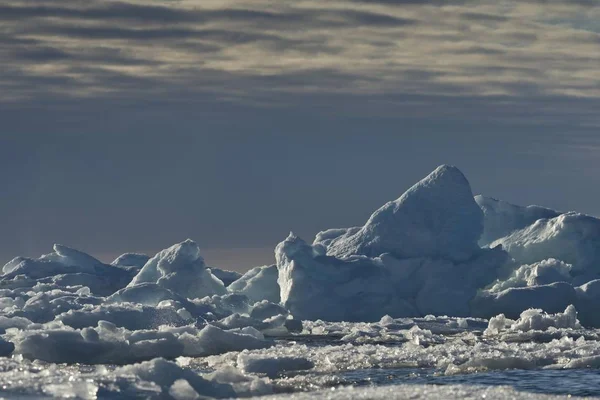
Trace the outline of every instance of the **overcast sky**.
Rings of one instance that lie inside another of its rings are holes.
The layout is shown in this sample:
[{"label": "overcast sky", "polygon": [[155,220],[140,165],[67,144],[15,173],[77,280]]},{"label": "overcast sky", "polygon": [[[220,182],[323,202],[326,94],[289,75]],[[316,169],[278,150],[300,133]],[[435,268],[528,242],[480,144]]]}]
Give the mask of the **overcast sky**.
[{"label": "overcast sky", "polygon": [[520,204],[536,204],[600,215],[600,8],[598,0],[443,1],[439,0],[280,0],[171,0],[167,1],[7,0],[0,4],[0,264],[18,255],[35,256],[49,252],[55,242],[75,247],[107,260],[125,251],[153,252],[190,237],[200,244],[209,265],[243,269],[271,261],[274,246],[292,230],[309,241],[318,230],[362,224],[374,209],[394,198],[441,163],[455,164],[468,176],[474,191]]}]

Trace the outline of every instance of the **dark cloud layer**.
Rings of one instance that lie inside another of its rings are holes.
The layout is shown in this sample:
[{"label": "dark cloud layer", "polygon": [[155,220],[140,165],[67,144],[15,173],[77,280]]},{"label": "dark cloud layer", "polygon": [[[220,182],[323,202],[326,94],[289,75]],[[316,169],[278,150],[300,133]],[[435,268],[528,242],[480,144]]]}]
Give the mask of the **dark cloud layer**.
[{"label": "dark cloud layer", "polygon": [[[0,201],[0,256],[7,258],[20,254],[38,255],[56,241],[104,255],[127,250],[152,251],[190,236],[207,248],[271,248],[292,228],[305,237],[322,228],[358,224],[382,203],[398,196],[407,186],[442,162],[453,163],[464,169],[477,191],[514,201],[599,213],[596,189],[600,95],[600,11],[597,1],[535,0],[509,2],[456,0],[371,0],[276,2],[257,0],[103,1],[59,0],[9,0],[0,5],[0,122],[0,181],[4,193]],[[273,258],[266,250],[264,263]]]}]

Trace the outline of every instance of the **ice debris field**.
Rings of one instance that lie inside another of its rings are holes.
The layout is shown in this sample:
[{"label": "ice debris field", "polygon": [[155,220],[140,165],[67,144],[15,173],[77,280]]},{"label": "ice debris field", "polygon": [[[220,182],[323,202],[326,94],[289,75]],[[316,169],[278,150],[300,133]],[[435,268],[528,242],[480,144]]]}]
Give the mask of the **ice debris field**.
[{"label": "ice debris field", "polygon": [[363,226],[322,231],[311,243],[291,234],[275,247],[275,265],[252,268],[244,275],[208,267],[197,243],[189,239],[153,255],[124,254],[109,265],[67,246],[55,245],[53,252],[36,259],[17,257],[3,266],[0,281],[0,396],[11,398],[140,398],[185,399],[269,396],[273,398],[381,399],[400,398],[559,398],[568,395],[600,395],[600,270],[600,219],[573,212],[560,212],[537,206],[521,207],[483,196],[473,196],[468,180],[457,168],[443,165],[406,191],[402,196],[376,210]]}]

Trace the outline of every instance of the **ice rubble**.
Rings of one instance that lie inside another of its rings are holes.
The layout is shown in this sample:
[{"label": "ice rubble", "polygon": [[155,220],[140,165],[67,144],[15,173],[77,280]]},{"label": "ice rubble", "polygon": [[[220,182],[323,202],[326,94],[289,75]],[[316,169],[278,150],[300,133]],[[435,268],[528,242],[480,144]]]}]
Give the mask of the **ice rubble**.
[{"label": "ice rubble", "polygon": [[0,355],[18,354],[27,358],[59,363],[122,364],[151,359],[155,357],[204,356],[228,351],[272,346],[273,342],[264,336],[285,335],[300,328],[287,309],[266,300],[253,301],[243,294],[230,291],[206,267],[195,242],[187,240],[162,251],[139,267],[145,256],[125,254],[108,266],[86,254],[60,245],[55,246],[54,253],[35,259],[17,258],[7,263],[0,278],[0,332],[4,338],[0,343]]}]

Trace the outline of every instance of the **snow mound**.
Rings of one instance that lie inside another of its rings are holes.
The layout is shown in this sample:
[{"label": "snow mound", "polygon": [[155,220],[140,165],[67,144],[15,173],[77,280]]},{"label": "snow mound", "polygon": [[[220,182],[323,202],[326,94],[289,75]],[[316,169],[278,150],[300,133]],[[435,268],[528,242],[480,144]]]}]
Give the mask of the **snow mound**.
[{"label": "snow mound", "polygon": [[529,264],[550,258],[554,258],[573,265],[573,271],[583,275],[591,275],[598,276],[600,272],[600,219],[577,213],[566,213],[550,219],[540,219],[531,225],[516,231],[509,235],[492,242],[491,246],[501,245],[518,261]]},{"label": "snow mound", "polygon": [[144,283],[154,283],[187,298],[199,298],[216,294],[225,294],[226,290],[222,282],[213,276],[206,266],[200,252],[199,246],[193,241],[189,239],[183,242],[161,251],[148,261],[127,287],[131,287]]},{"label": "snow mound", "polygon": [[474,197],[476,202],[482,210],[484,215],[484,229],[478,244],[482,246],[487,245],[498,239],[508,235],[515,231],[526,227],[541,219],[555,218],[562,213],[548,208],[532,205],[523,207],[489,197],[478,195]]},{"label": "snow mound", "polygon": [[258,302],[262,300],[267,300],[274,303],[280,303],[280,289],[277,282],[278,276],[278,270],[276,265],[271,265],[252,268],[229,286],[228,289],[233,292],[237,292],[245,295],[253,301]]},{"label": "snow mound", "polygon": [[351,230],[332,241],[328,248],[327,254],[338,257],[347,257],[351,255],[363,255],[374,257],[384,253],[390,253],[399,258],[428,257],[437,257],[457,261],[465,261],[480,249],[477,243],[483,230],[483,213],[475,201],[468,181],[456,167],[442,165],[403,194],[399,199],[389,202],[375,212],[363,227],[355,233]]}]

